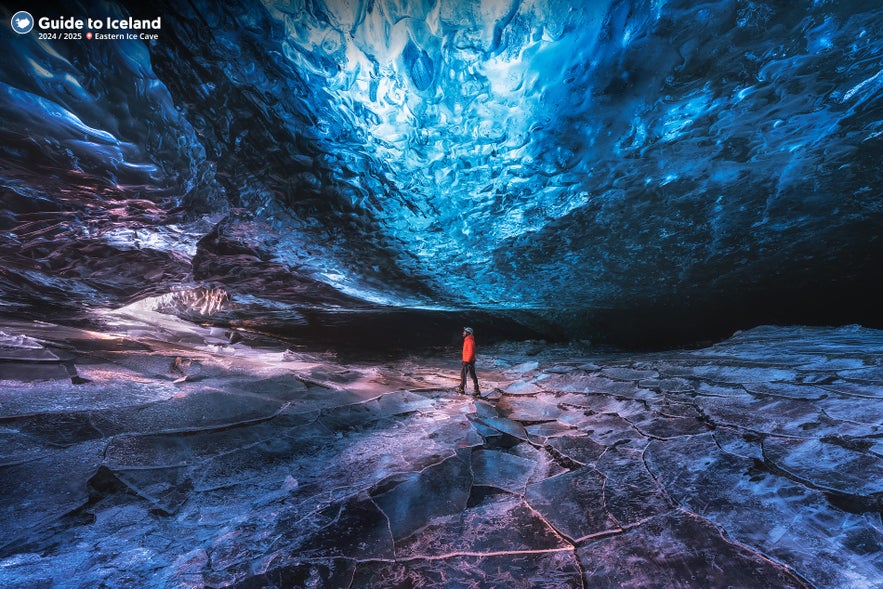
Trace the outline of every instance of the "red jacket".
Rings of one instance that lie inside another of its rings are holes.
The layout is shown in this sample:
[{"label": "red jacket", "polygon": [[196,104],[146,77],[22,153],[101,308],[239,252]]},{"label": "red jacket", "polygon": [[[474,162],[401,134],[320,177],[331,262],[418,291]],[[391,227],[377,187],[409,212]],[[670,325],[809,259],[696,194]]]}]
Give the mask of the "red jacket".
[{"label": "red jacket", "polygon": [[474,337],[471,333],[465,337],[463,342],[462,359],[463,362],[471,362],[475,361],[475,342]]}]

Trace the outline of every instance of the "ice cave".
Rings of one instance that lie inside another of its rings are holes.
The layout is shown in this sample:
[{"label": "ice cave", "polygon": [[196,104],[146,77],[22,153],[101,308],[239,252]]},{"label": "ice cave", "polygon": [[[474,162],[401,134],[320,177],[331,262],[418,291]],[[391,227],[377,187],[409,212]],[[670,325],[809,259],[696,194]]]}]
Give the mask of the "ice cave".
[{"label": "ice cave", "polygon": [[[856,0],[164,0],[3,3],[0,35],[0,586],[6,588],[723,588],[880,589],[883,575],[883,4]],[[473,364],[480,389],[465,377]]]}]

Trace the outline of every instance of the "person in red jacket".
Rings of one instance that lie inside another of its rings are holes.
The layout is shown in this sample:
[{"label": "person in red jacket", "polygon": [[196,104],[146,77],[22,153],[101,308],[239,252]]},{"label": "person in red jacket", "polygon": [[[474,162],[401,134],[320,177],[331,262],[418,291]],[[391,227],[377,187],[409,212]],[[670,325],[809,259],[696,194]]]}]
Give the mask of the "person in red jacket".
[{"label": "person in red jacket", "polygon": [[465,394],[465,390],[467,374],[471,375],[474,387],[474,395],[480,395],[479,386],[475,369],[475,342],[472,327],[464,327],[463,334],[462,366],[461,373],[461,381],[457,391],[460,394]]}]

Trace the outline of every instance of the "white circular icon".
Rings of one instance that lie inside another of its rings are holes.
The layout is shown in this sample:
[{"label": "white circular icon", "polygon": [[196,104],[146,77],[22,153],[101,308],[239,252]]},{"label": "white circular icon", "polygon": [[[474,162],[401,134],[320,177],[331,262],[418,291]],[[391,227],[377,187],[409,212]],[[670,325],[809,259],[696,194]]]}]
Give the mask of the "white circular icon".
[{"label": "white circular icon", "polygon": [[14,31],[19,34],[26,34],[30,32],[34,25],[34,20],[31,14],[25,11],[19,11],[12,16],[11,25]]}]

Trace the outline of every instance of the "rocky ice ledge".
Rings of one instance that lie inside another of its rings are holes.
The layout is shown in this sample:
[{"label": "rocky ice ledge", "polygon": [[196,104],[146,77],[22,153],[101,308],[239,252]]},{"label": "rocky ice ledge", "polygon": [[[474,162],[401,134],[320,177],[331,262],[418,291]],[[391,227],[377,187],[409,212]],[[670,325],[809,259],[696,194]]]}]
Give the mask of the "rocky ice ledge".
[{"label": "rocky ice ledge", "polygon": [[455,395],[456,351],[372,362],[293,350],[247,335],[235,344],[223,331],[169,323],[158,327],[121,321],[110,335],[41,324],[6,324],[0,350],[0,453],[0,541],[0,582],[4,587],[130,585],[145,587],[375,586],[686,587],[874,587],[883,585],[883,461],[883,332],[861,328],[760,327],[704,349],[626,355],[524,342],[485,349],[478,363],[484,398]]}]

